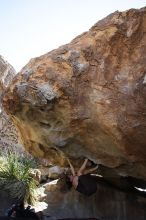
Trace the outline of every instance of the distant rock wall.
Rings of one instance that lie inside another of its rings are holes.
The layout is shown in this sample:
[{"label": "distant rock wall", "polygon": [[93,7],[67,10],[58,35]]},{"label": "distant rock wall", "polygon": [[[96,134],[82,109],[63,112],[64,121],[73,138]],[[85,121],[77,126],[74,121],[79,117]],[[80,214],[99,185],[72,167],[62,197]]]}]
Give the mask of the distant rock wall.
[{"label": "distant rock wall", "polygon": [[[4,90],[5,89],[6,89],[16,74],[16,72],[12,66],[0,55],[0,99],[2,94],[2,93]],[[1,101],[0,104],[1,106]]]},{"label": "distant rock wall", "polygon": [[1,101],[2,95],[5,90],[9,85],[16,74],[16,72],[12,66],[1,56],[0,57],[0,149],[15,149],[19,147],[20,147],[20,143],[18,139],[18,132],[16,129],[16,128],[12,122],[12,121],[8,115],[7,115],[2,106],[2,102]]},{"label": "distant rock wall", "polygon": [[79,166],[83,158],[86,157],[110,171],[109,176],[116,175],[112,173],[124,176],[131,176],[146,179],[146,140],[145,136],[146,132],[146,28],[146,8],[138,10],[133,9],[123,12],[116,12],[108,16],[94,25],[88,32],[84,33],[77,37],[70,43],[48,53],[44,55],[31,60],[21,71],[13,81],[6,93],[3,102],[8,114],[11,114],[14,122],[21,134],[25,147],[32,153],[40,157],[46,157],[55,164],[59,164],[63,166],[67,165],[65,158],[69,157],[72,161],[74,165]]}]

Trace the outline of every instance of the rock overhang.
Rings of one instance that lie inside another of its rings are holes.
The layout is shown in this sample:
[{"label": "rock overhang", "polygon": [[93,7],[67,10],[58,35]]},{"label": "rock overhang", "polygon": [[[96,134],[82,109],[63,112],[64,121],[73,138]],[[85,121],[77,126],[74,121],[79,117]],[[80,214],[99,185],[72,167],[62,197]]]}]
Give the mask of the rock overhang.
[{"label": "rock overhang", "polygon": [[35,155],[47,158],[54,163],[62,166],[66,166],[66,157],[71,158],[76,165],[85,157],[102,166],[107,168],[108,172],[114,171],[114,175],[131,176],[146,179],[145,171],[146,165],[146,141],[145,137],[146,129],[145,81],[146,67],[145,61],[146,57],[145,53],[146,47],[146,9],[144,8],[139,10],[133,9],[123,12],[116,12],[95,24],[88,32],[84,33],[76,38],[69,44],[65,45],[42,56],[31,60],[20,72],[15,78],[5,94],[3,103],[7,111],[12,117],[21,134],[25,146],[29,151]]}]

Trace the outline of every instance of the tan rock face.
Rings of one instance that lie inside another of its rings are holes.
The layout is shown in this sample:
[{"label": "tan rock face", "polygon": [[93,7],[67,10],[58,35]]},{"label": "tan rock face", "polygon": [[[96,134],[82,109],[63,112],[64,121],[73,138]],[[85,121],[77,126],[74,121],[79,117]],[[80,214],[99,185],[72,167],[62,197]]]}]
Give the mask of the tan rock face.
[{"label": "tan rock face", "polygon": [[3,102],[8,113],[12,115],[14,122],[20,131],[25,147],[32,153],[38,156],[47,158],[55,164],[65,165],[65,156],[70,157],[76,165],[84,156],[97,163],[112,169],[121,175],[128,175],[145,178],[146,160],[146,99],[145,95],[146,89],[146,8],[138,10],[133,9],[125,12],[116,12],[110,15],[93,26],[88,32],[84,33],[76,38],[69,44],[65,45],[42,56],[31,60],[16,77],[5,95]]}]

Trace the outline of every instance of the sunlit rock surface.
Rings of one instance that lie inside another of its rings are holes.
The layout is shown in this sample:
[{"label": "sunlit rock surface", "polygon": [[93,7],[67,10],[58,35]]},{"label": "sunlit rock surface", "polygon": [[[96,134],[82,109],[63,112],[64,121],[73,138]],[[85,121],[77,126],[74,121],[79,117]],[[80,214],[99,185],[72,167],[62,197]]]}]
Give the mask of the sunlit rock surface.
[{"label": "sunlit rock surface", "polygon": [[146,32],[146,8],[138,10],[134,9],[123,12],[116,12],[108,16],[94,25],[89,31],[82,34],[77,37],[70,43],[65,45],[42,56],[32,59],[21,71],[13,81],[6,93],[4,97],[3,103],[7,112],[13,119],[21,134],[24,144],[28,151],[40,157],[48,158],[54,164],[67,165],[65,157],[69,157],[76,166],[79,166],[83,158],[87,157],[95,163],[100,164],[104,175],[115,176],[113,175],[131,176],[139,178],[146,179],[146,140],[145,136],[146,132]]}]

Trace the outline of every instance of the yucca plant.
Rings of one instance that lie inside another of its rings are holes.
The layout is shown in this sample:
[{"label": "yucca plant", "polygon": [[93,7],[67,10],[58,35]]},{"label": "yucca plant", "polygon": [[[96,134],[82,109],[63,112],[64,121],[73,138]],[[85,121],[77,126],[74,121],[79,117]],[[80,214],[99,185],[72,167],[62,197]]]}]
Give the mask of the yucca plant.
[{"label": "yucca plant", "polygon": [[30,204],[34,204],[36,197],[35,188],[36,190],[36,185],[35,180],[29,175],[29,171],[31,167],[32,169],[32,160],[29,158],[22,156],[18,155],[15,153],[8,152],[3,155],[3,165],[1,162],[0,173],[0,186],[3,186],[3,189],[8,190],[8,191],[13,198],[15,198],[20,201],[26,202]]}]

